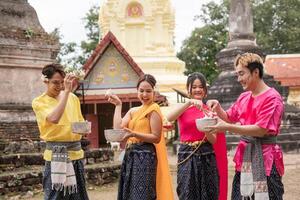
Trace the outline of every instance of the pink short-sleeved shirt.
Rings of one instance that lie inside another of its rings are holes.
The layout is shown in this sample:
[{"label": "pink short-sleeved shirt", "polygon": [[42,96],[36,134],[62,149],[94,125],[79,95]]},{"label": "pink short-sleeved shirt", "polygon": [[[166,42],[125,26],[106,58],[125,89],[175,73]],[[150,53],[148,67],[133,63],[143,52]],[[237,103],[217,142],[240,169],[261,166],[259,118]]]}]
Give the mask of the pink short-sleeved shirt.
[{"label": "pink short-sleeved shirt", "polygon": [[[284,108],[282,99],[279,93],[273,88],[269,88],[268,90],[258,96],[253,97],[251,92],[246,92],[242,93],[234,104],[226,111],[228,117],[230,121],[235,123],[238,122],[242,125],[256,125],[262,128],[267,129],[270,135],[278,135],[280,131],[280,126]],[[269,176],[274,162],[277,169],[278,173],[282,176],[284,172],[283,157],[281,148],[276,144],[262,144],[264,163],[267,176]],[[243,159],[243,155],[247,142],[240,140],[239,144],[238,144],[234,160],[236,167],[235,167],[237,171],[241,171],[241,167]]]},{"label": "pink short-sleeved shirt", "polygon": [[202,140],[205,135],[205,133],[200,131],[197,129],[195,120],[199,118],[203,118],[204,117],[204,113],[200,110],[194,106],[192,106],[188,108],[178,117],[178,122],[180,133],[180,141],[185,142],[191,142],[198,141]]}]

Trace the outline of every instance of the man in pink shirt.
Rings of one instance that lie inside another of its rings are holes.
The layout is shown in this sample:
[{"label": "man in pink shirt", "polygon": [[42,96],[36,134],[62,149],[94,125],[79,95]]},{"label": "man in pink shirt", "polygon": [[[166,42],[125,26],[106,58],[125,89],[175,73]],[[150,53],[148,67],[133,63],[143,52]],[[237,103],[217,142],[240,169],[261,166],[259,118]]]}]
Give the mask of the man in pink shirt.
[{"label": "man in pink shirt", "polygon": [[262,200],[268,199],[275,200],[282,200],[284,191],[283,184],[281,178],[284,172],[283,158],[281,149],[276,143],[276,138],[280,131],[280,124],[284,109],[282,98],[276,90],[266,85],[262,78],[263,76],[263,61],[259,55],[251,53],[247,53],[237,56],[234,64],[237,77],[245,92],[241,94],[235,103],[226,111],[222,108],[217,100],[208,100],[207,106],[217,113],[218,117],[220,118],[215,126],[211,126],[211,133],[228,131],[232,133],[242,135],[238,145],[234,159],[236,172],[233,180],[231,200],[249,199]]}]

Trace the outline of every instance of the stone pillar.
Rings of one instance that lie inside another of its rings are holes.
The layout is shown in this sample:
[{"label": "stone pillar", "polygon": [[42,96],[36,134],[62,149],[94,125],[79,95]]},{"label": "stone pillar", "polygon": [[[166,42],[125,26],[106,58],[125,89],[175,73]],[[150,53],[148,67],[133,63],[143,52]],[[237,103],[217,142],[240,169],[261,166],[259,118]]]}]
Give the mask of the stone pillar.
[{"label": "stone pillar", "polygon": [[[248,0],[231,0],[230,14],[229,19],[229,41],[227,46],[216,55],[217,64],[221,71],[221,73],[213,83],[209,89],[208,99],[218,99],[224,109],[228,109],[230,105],[232,105],[243,91],[243,89],[238,82],[234,72],[234,60],[237,55],[242,53],[249,52],[258,54],[264,58],[265,56],[261,48],[256,43],[255,36],[253,32],[253,19],[250,5]],[[264,79],[267,85],[276,89],[283,97],[285,104],[285,111],[282,122],[281,133],[278,137],[278,143],[281,144],[284,150],[289,150],[300,147],[300,110],[294,106],[287,104],[288,88],[280,85],[280,83],[274,80],[272,76],[265,74]],[[230,148],[239,140],[239,136],[235,135],[226,135],[228,148]]]},{"label": "stone pillar", "polygon": [[[248,0],[231,0],[230,12],[229,17],[229,41],[226,47],[219,52],[216,56],[217,64],[221,71],[220,75],[218,77],[212,84],[209,90],[209,98],[219,99],[224,108],[228,108],[238,97],[243,91],[241,85],[237,82],[237,78],[234,74],[234,60],[237,55],[247,52],[256,53],[264,58],[265,56],[262,50],[256,43],[255,36],[253,30],[253,18],[250,4]],[[276,88],[284,97],[286,99],[288,92],[287,87],[281,87],[271,76],[265,75],[265,80],[271,84],[271,86]]]}]

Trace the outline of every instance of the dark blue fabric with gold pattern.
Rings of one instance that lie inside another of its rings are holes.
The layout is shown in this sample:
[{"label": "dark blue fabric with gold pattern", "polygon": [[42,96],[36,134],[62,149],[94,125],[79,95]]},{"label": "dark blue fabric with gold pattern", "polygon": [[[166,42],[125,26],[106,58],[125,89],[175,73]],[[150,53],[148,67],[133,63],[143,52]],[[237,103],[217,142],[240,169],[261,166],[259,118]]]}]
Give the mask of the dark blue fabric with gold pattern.
[{"label": "dark blue fabric with gold pattern", "polygon": [[121,175],[119,184],[118,195],[118,200],[156,200],[156,174],[157,162],[155,146],[149,143],[136,143],[131,145],[126,150],[121,169]]},{"label": "dark blue fabric with gold pattern", "polygon": [[[185,162],[179,165],[177,171],[177,193],[180,200],[217,200],[219,195],[219,178],[215,156],[213,148],[210,143],[203,143],[197,151]],[[178,162],[181,162],[191,154],[195,148],[186,144],[182,144],[179,149],[178,158]]]}]

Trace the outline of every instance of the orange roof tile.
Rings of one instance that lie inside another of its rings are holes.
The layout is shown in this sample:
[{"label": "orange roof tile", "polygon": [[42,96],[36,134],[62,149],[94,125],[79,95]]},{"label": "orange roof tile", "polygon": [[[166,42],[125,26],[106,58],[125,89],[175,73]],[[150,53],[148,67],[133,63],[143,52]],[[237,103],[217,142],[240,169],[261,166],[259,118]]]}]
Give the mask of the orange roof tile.
[{"label": "orange roof tile", "polygon": [[274,76],[275,80],[280,81],[283,86],[297,87],[300,86],[300,54],[290,54],[282,55],[278,54],[280,55],[269,55],[266,57],[265,66],[265,72],[270,75]]}]

